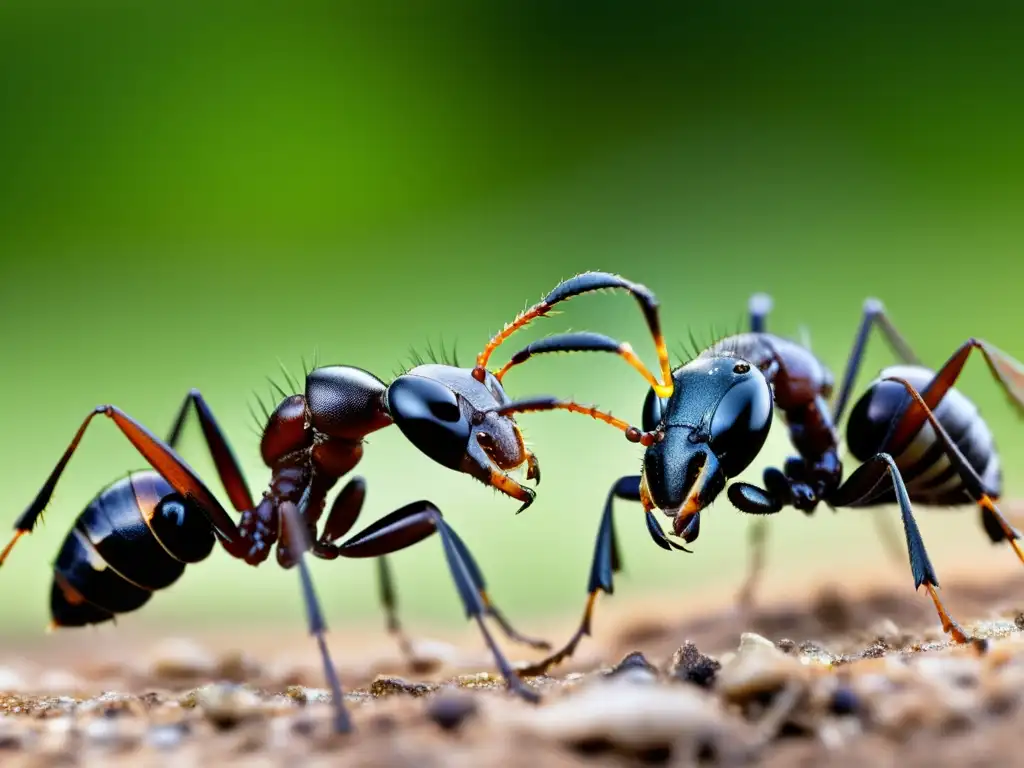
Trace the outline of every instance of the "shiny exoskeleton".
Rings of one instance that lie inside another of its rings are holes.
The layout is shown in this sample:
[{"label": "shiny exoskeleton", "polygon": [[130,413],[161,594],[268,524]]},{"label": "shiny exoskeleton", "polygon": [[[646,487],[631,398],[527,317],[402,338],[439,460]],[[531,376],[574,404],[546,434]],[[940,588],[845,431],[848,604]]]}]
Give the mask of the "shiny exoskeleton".
[{"label": "shiny exoskeleton", "polygon": [[[760,294],[751,300],[751,331],[723,339],[672,372],[672,389],[650,390],[644,403],[642,429],[619,422],[628,439],[645,446],[641,475],[622,477],[610,490],[601,520],[588,583],[588,598],[580,626],[562,649],[521,672],[539,675],[572,654],[589,631],[597,594],[613,592],[613,576],[622,566],[611,513],[615,497],[642,502],[651,536],[662,548],[688,550],[665,535],[652,512],[657,508],[672,519],[672,532],[689,544],[699,536],[701,512],[724,491],[728,481],[744,471],[763,448],[776,407],[798,455],[763,473],[764,487],[738,482],[728,487],[728,498],[740,511],[759,516],[774,514],[789,505],[810,514],[823,502],[831,508],[872,506],[896,502],[900,509],[915,587],[926,586],[945,630],[959,643],[969,639],[947,613],[938,594],[938,582],[912,512],[912,502],[939,506],[973,501],[979,506],[985,530],[993,542],[1008,542],[1024,562],[1017,540],[1020,536],[995,505],[1000,493],[999,464],[989,429],[971,402],[953,387],[972,349],[980,350],[1000,385],[1018,408],[1024,409],[1024,366],[987,342],[969,338],[936,373],[921,366],[876,299],[867,301],[839,392],[833,402],[834,377],[808,347],[764,330],[770,299]],[[852,390],[871,328],[878,326],[903,365],[886,369],[854,406],[847,427],[848,448],[861,463],[845,480],[837,428]],[[565,334],[551,337],[513,357],[513,363],[542,351],[618,351],[618,341],[595,334]],[[763,528],[754,526],[755,564],[744,591],[748,598],[762,558]]]},{"label": "shiny exoskeleton", "polygon": [[76,627],[112,620],[115,615],[136,610],[148,602],[154,592],[169,587],[183,574],[186,565],[199,562],[209,556],[215,545],[214,534],[202,510],[173,489],[159,474],[151,471],[135,472],[111,485],[94,498],[79,516],[63,542],[53,565],[54,577],[49,604],[54,627]]},{"label": "shiny exoskeleton", "polygon": [[[0,554],[1,565],[19,539],[33,529],[93,417],[108,416],[156,472],[138,472],[105,490],[81,513],[56,562],[52,606],[54,624],[67,626],[101,622],[141,606],[153,592],[174,582],[186,565],[208,555],[216,538],[228,554],[256,566],[267,559],[276,546],[276,559],[283,568],[298,565],[311,634],[317,639],[336,712],[335,728],[344,732],[352,727],[324,638],[326,628],[304,556],[307,551],[322,559],[376,557],[390,630],[398,631],[393,588],[384,557],[438,533],[450,571],[468,616],[474,617],[511,690],[532,701],[537,695],[520,680],[490,635],[483,618],[493,616],[509,637],[542,648],[548,645],[516,634],[488,597],[481,570],[463,542],[430,501],[417,501],[391,513],[340,544],[359,516],[367,488],[362,478],[352,478],[335,498],[318,536],[317,530],[330,490],[361,461],[366,436],[393,424],[424,454],[442,466],[471,476],[521,502],[520,512],[532,503],[536,493],[509,475],[510,470],[525,468],[526,479],[540,480],[539,466],[508,410],[511,404],[497,375],[486,368],[490,354],[514,332],[550,312],[556,304],[584,293],[609,289],[624,289],[636,298],[655,338],[660,340],[656,299],[645,287],[608,273],[589,272],[559,283],[543,300],[521,313],[486,345],[471,369],[445,364],[419,364],[388,383],[360,368],[338,365],[315,368],[306,375],[301,393],[286,395],[267,417],[259,449],[271,477],[259,503],[255,502],[235,456],[201,393],[193,389],[183,402],[167,442],[113,405],[98,406],[86,418],[36,498],[16,522],[14,538]],[[175,449],[187,415],[194,410],[223,486],[239,517],[237,523]],[[579,409],[575,404],[542,397],[548,408]],[[661,341],[658,349],[665,379],[669,379],[669,358]],[[655,385],[660,384],[634,357],[633,363]]]}]

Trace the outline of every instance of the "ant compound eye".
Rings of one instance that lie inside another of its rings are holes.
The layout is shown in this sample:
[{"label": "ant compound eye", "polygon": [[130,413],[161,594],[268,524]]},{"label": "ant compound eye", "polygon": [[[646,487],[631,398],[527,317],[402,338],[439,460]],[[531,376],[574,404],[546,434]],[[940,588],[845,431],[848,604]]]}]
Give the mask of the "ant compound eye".
[{"label": "ant compound eye", "polygon": [[726,477],[735,477],[751,463],[764,445],[772,420],[772,396],[765,379],[760,374],[743,379],[729,389],[721,399],[712,418],[710,428],[711,437],[710,446],[718,458]]},{"label": "ant compound eye", "polygon": [[668,402],[668,398],[659,398],[652,387],[649,391],[644,403],[642,415],[642,427],[645,432],[652,432],[661,422]]},{"label": "ant compound eye", "polygon": [[432,459],[451,469],[458,469],[465,455],[471,431],[470,423],[461,410],[457,394],[440,382],[420,376],[404,375],[396,379],[387,390],[387,407],[395,423],[410,442]]}]

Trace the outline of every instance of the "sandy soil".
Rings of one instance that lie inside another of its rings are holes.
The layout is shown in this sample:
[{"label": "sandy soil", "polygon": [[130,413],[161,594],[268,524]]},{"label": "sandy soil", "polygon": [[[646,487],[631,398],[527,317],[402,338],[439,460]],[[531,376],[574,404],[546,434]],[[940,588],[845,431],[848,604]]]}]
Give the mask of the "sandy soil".
[{"label": "sandy soil", "polygon": [[[998,579],[947,585],[948,605],[976,640],[965,646],[951,646],[940,631],[927,596],[904,589],[862,587],[843,593],[828,590],[766,606],[749,616],[705,605],[685,620],[665,619],[664,605],[610,606],[600,614],[601,633],[581,646],[579,655],[547,677],[530,679],[544,701],[534,706],[509,697],[472,634],[451,644],[420,644],[421,652],[439,660],[436,670],[414,672],[379,634],[332,638],[357,731],[351,736],[334,736],[316,656],[296,649],[295,636],[247,635],[241,654],[237,634],[187,641],[130,634],[87,651],[76,641],[30,645],[9,642],[0,655],[0,765],[307,765],[528,766],[697,765],[1013,765],[1024,714],[1024,576],[1015,573]],[[517,648],[512,657],[526,660],[532,653]]]}]

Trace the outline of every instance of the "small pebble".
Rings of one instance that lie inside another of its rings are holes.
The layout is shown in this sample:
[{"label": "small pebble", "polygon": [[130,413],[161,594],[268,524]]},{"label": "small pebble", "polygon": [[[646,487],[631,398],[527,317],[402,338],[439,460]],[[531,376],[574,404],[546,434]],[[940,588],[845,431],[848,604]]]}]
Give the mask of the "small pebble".
[{"label": "small pebble", "polygon": [[216,662],[212,675],[218,679],[230,681],[239,683],[256,679],[262,671],[259,664],[240,650],[222,655]]},{"label": "small pebble", "polygon": [[189,725],[184,722],[177,722],[158,725],[151,727],[146,735],[146,740],[149,745],[158,750],[165,751],[173,750],[180,746],[189,732]]},{"label": "small pebble", "polygon": [[723,664],[717,676],[716,687],[727,699],[737,702],[743,702],[760,694],[773,693],[788,683],[807,681],[810,669],[797,659],[780,651],[771,641],[751,633],[745,633],[741,638],[740,646],[736,654]]},{"label": "small pebble", "polygon": [[217,683],[198,689],[195,693],[195,703],[203,712],[207,719],[217,727],[223,729],[231,728],[246,720],[250,720],[265,714],[263,703],[257,694],[245,686],[228,683]]},{"label": "small pebble", "polygon": [[742,722],[731,723],[715,698],[693,686],[638,686],[620,681],[604,679],[540,708],[513,709],[503,714],[500,719],[517,731],[572,746],[606,744],[615,749],[634,752],[689,746],[693,750],[710,745],[718,748],[726,738],[735,739],[744,732]]},{"label": "small pebble", "polygon": [[677,649],[673,656],[670,668],[672,676],[677,679],[694,684],[703,688],[710,688],[722,666],[719,661],[701,653],[694,643],[687,641],[684,645]]},{"label": "small pebble", "polygon": [[136,742],[136,735],[131,724],[119,718],[115,719],[104,717],[89,719],[83,729],[86,739],[93,745],[109,750],[126,750]]},{"label": "small pebble", "polygon": [[624,681],[643,683],[655,682],[658,678],[658,670],[639,652],[632,652],[626,656],[613,668],[605,673],[605,677],[614,678]]},{"label": "small pebble", "polygon": [[400,678],[380,676],[371,683],[370,692],[374,697],[381,697],[402,694],[418,697],[423,696],[435,690],[438,686],[421,683],[411,683]]},{"label": "small pebble", "polygon": [[443,730],[450,731],[458,729],[466,719],[477,711],[477,703],[472,697],[464,693],[456,691],[443,691],[430,700],[427,709],[427,716]]},{"label": "small pebble", "polygon": [[802,660],[825,666],[829,666],[833,665],[838,661],[838,657],[834,654],[826,649],[812,642],[804,642],[799,647],[799,656]]}]

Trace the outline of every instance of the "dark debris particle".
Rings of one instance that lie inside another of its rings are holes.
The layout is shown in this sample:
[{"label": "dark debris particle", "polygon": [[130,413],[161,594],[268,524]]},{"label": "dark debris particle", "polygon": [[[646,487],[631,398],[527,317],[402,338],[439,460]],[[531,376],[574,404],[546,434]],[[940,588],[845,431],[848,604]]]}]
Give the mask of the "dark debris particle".
[{"label": "dark debris particle", "polygon": [[672,759],[672,749],[667,746],[646,749],[637,754],[637,758],[641,763],[651,765],[664,765],[669,764]]},{"label": "dark debris particle", "polygon": [[1017,629],[1024,630],[1024,612],[1017,614],[1014,619],[1014,623]]},{"label": "dark debris particle", "polygon": [[415,697],[422,697],[432,692],[438,686],[421,683],[412,683],[398,677],[379,677],[372,682],[369,690],[372,696],[379,698],[394,695],[407,695]]},{"label": "dark debris particle", "polygon": [[879,658],[884,656],[892,649],[887,643],[881,640],[876,640],[862,652],[861,656],[865,658]]},{"label": "dark debris particle", "polygon": [[813,614],[826,630],[837,632],[846,632],[854,625],[854,617],[849,602],[838,591],[826,589],[821,591],[812,608]]},{"label": "dark debris particle", "polygon": [[442,692],[431,700],[427,708],[427,716],[444,731],[453,731],[459,728],[465,721],[477,711],[477,703],[473,698],[465,694],[449,692]]},{"label": "dark debris particle", "polygon": [[860,702],[858,697],[853,690],[845,685],[840,685],[833,693],[830,699],[829,708],[833,714],[841,716],[854,715],[860,710]]},{"label": "dark debris particle", "polygon": [[375,733],[382,734],[390,734],[399,730],[399,723],[395,716],[389,713],[376,714],[369,722],[369,730]]},{"label": "dark debris particle", "polygon": [[19,749],[22,745],[22,741],[20,737],[13,734],[0,734],[0,751],[13,750]]},{"label": "dark debris particle", "polygon": [[297,736],[308,737],[312,735],[316,729],[316,723],[312,718],[306,717],[299,717],[291,724],[291,732]]},{"label": "dark debris particle", "polygon": [[671,673],[674,678],[686,682],[691,683],[703,688],[710,688],[721,666],[719,661],[701,653],[693,642],[688,641],[674,653],[671,664]]},{"label": "dark debris particle", "polygon": [[985,655],[991,648],[992,644],[990,638],[976,637],[971,640],[972,646],[979,655]]},{"label": "dark debris particle", "polygon": [[792,654],[797,648],[795,641],[784,637],[776,642],[776,647],[785,653]]}]

